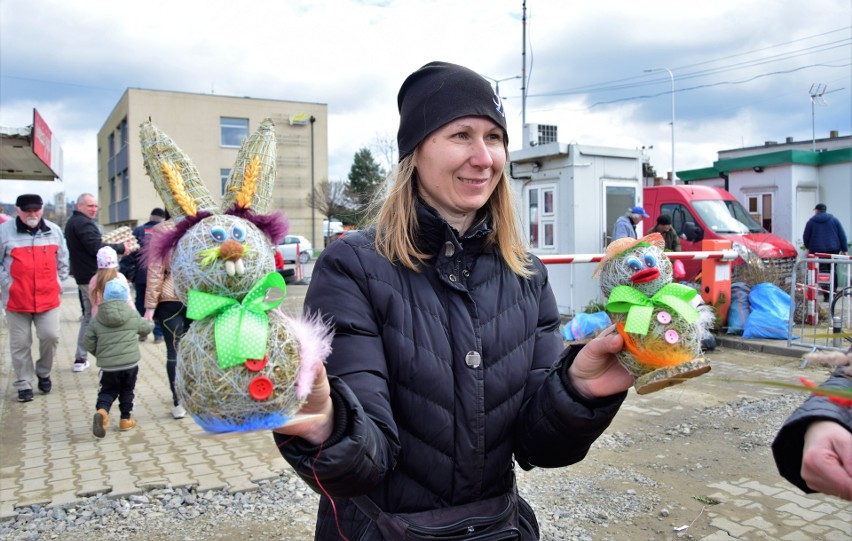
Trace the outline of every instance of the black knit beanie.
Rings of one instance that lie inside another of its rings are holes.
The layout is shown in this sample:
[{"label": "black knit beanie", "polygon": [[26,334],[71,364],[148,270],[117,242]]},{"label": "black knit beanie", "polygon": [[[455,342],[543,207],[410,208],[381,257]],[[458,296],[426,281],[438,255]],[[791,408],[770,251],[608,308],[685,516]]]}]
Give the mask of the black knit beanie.
[{"label": "black knit beanie", "polygon": [[475,72],[462,66],[444,62],[430,62],[407,77],[400,89],[398,96],[398,106],[400,114],[400,123],[398,133],[399,161],[414,150],[423,139],[435,130],[456,119],[467,116],[481,116],[489,118],[502,128],[507,145],[508,139],[505,116],[502,103],[487,80]]}]

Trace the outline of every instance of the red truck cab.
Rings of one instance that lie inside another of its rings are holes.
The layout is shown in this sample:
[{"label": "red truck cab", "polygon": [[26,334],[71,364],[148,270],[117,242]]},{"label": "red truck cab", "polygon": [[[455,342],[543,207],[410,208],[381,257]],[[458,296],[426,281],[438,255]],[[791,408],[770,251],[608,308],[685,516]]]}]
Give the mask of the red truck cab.
[{"label": "red truck cab", "polygon": [[[743,258],[753,254],[766,266],[772,267],[789,276],[797,258],[796,248],[788,241],[767,231],[754,220],[732,194],[721,188],[695,185],[646,186],[643,190],[643,207],[651,217],[644,220],[644,231],[651,231],[659,214],[668,214],[672,219],[672,225],[679,235],[683,251],[701,251],[701,241],[705,239],[731,240],[733,248],[741,256],[734,261],[732,281],[740,281],[741,277],[738,269],[744,262]],[[684,264],[686,272],[686,280],[693,281],[701,269],[701,261],[685,260]]]}]

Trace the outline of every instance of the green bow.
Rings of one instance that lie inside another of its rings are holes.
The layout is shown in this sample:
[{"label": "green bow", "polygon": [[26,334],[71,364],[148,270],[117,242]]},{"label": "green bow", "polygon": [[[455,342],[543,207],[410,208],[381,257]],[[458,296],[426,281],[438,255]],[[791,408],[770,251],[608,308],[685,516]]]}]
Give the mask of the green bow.
[{"label": "green bow", "polygon": [[244,363],[248,359],[262,359],[266,352],[269,321],[266,312],[278,306],[283,300],[286,290],[286,285],[282,276],[275,271],[266,275],[251,288],[240,303],[235,299],[194,290],[189,290],[187,308],[187,317],[196,321],[215,314],[215,346],[220,368],[225,369]]},{"label": "green bow", "polygon": [[606,305],[607,311],[615,313],[628,313],[624,331],[631,333],[645,335],[649,330],[654,307],[662,305],[667,307],[691,324],[698,319],[698,312],[689,301],[698,293],[695,289],[681,284],[669,283],[659,290],[650,298],[634,287],[623,285],[616,286],[612,291]]}]

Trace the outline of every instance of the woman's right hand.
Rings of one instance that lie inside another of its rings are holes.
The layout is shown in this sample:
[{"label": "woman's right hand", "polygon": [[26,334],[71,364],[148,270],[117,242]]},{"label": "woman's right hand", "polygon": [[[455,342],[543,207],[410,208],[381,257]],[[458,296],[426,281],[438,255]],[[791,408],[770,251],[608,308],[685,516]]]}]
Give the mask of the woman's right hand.
[{"label": "woman's right hand", "polygon": [[154,309],[146,309],[143,318],[152,322],[155,311]]},{"label": "woman's right hand", "polygon": [[330,395],[330,385],[324,363],[319,363],[316,376],[310,393],[304,406],[299,410],[298,415],[317,417],[309,420],[301,421],[297,418],[294,422],[275,429],[274,432],[303,438],[314,445],[320,445],[331,436],[333,429],[334,415],[332,401]]}]

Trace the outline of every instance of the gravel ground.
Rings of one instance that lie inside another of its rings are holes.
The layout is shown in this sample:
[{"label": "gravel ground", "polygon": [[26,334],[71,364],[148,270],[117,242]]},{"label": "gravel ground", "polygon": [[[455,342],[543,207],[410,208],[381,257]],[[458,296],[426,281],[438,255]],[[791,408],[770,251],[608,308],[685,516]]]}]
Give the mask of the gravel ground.
[{"label": "gravel ground", "polygon": [[[695,497],[710,492],[705,486],[715,481],[747,476],[767,484],[779,483],[768,448],[781,421],[803,400],[796,394],[766,392],[759,394],[733,387],[723,390],[684,385],[682,391],[668,390],[657,394],[652,403],[661,410],[654,415],[622,411],[608,431],[597,441],[587,459],[566,469],[518,471],[520,492],[536,510],[542,530],[542,540],[581,541],[604,541],[673,539],[673,526],[692,525],[676,538],[699,539],[714,532],[706,519],[708,506]],[[33,507],[20,509],[17,519],[0,523],[0,538],[12,540],[45,540],[50,539],[100,541],[129,539],[195,541],[211,539],[311,539],[318,496],[287,471],[278,480],[260,483],[255,491],[232,494],[226,491],[197,492],[183,488],[160,489],[127,498],[93,497],[65,507]]]}]

